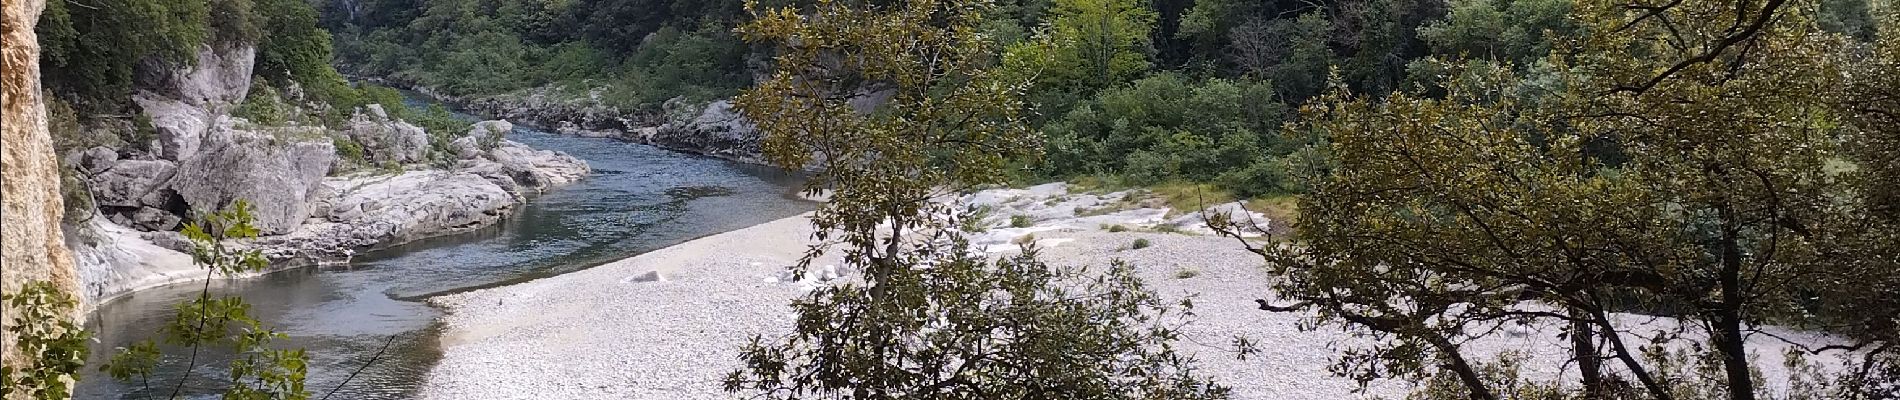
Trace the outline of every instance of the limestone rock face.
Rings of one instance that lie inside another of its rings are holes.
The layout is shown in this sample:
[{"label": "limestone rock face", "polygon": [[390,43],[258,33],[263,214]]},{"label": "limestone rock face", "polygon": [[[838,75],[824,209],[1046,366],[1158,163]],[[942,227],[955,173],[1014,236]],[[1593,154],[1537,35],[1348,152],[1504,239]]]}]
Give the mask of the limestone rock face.
[{"label": "limestone rock face", "polygon": [[[126,160],[117,162],[109,169],[93,173],[90,183],[96,205],[114,207],[137,207],[145,204],[141,200],[169,181],[176,170],[176,165],[172,161],[158,160]],[[149,204],[154,206],[163,204]]]},{"label": "limestone rock face", "polygon": [[310,215],[310,196],[337,161],[334,145],[330,140],[321,138],[302,140],[278,137],[298,135],[282,132],[268,133],[236,129],[229,119],[225,119],[206,136],[203,150],[190,159],[180,163],[171,186],[192,210],[221,210],[239,199],[245,199],[254,207],[257,226],[264,235],[286,234],[292,231]]},{"label": "limestone rock face", "polygon": [[[590,172],[589,166],[583,161],[563,153],[547,150],[537,150],[520,143],[511,141],[503,141],[501,145],[488,151],[488,159],[497,165],[520,187],[520,191],[510,191],[524,196],[528,190],[537,194],[553,187],[576,181]],[[474,167],[480,167],[483,163],[478,162]]]},{"label": "limestone rock face", "polygon": [[350,138],[362,144],[370,160],[376,164],[389,163],[406,164],[426,161],[430,144],[428,134],[421,127],[399,120],[392,120],[380,106],[372,104],[367,107],[367,112],[359,112],[353,115],[346,133]]},{"label": "limestone rock face", "polygon": [[141,69],[140,82],[143,87],[152,88],[161,96],[180,100],[189,105],[211,109],[217,109],[241,102],[250,90],[255,60],[255,47],[246,45],[227,48],[208,44],[200,46],[195,54],[196,60],[187,67],[160,65],[152,65]]},{"label": "limestone rock face", "polygon": [[393,176],[359,176],[329,179],[323,184],[338,193],[323,220],[304,225],[286,235],[262,238],[258,242],[267,258],[282,262],[323,264],[348,260],[356,251],[392,245],[427,237],[466,231],[495,223],[508,214],[516,203],[515,197],[482,177],[470,173],[438,171],[411,171]]},{"label": "limestone rock face", "polygon": [[202,144],[203,138],[214,122],[212,114],[205,108],[175,99],[162,97],[149,93],[142,93],[134,96],[134,100],[151,121],[158,134],[154,154],[161,158],[176,161],[181,161],[194,156]]},{"label": "limestone rock face", "polygon": [[189,249],[189,243],[174,243],[179,249],[168,248],[143,238],[140,232],[100,218],[94,218],[67,231],[66,243],[73,249],[79,265],[79,278],[84,296],[98,303],[135,290],[183,280],[202,278],[204,270],[193,264],[190,255],[183,252]]},{"label": "limestone rock face", "polygon": [[[0,176],[0,292],[12,293],[29,281],[48,281],[72,294],[78,291],[74,263],[64,241],[60,223],[64,207],[60,192],[59,165],[47,127],[47,116],[40,85],[39,52],[34,26],[44,5],[44,0],[10,0],[0,3],[0,116],[4,121],[0,128]],[[17,354],[12,330],[0,330],[0,365],[18,366],[27,361]],[[0,307],[0,320],[11,321],[17,313],[10,308]]]},{"label": "limestone rock face", "polygon": [[748,162],[757,163],[762,159],[762,135],[751,122],[738,113],[726,99],[708,104],[695,116],[688,120],[663,125],[657,129],[640,132],[644,142],[667,148]]}]

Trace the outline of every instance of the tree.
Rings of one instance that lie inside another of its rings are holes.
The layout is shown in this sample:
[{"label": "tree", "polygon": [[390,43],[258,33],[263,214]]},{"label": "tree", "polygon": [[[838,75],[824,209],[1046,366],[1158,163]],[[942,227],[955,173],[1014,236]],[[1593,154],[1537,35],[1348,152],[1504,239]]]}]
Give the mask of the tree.
[{"label": "tree", "polygon": [[[1839,43],[1817,31],[1808,9],[1777,1],[1750,3],[1688,0],[1661,2],[1580,1],[1575,16],[1590,37],[1558,46],[1557,85],[1540,86],[1496,65],[1475,64],[1476,71],[1454,73],[1443,97],[1399,93],[1379,99],[1355,97],[1340,88],[1306,106],[1306,121],[1294,131],[1324,131],[1335,159],[1300,202],[1299,246],[1253,249],[1270,259],[1284,279],[1272,285],[1280,300],[1260,300],[1263,310],[1308,313],[1321,323],[1366,330],[1378,341],[1339,356],[1339,371],[1363,381],[1389,376],[1426,380],[1436,365],[1462,398],[1491,399],[1503,396],[1492,365],[1475,358],[1460,345],[1510,323],[1564,325],[1580,373],[1577,387],[1586,398],[1625,397],[1754,399],[1761,391],[1746,338],[1769,323],[1802,323],[1809,288],[1824,286],[1880,293],[1895,273],[1850,260],[1893,234],[1895,227],[1869,218],[1876,205],[1863,200],[1870,189],[1832,165],[1851,158],[1848,127],[1865,120],[1839,106],[1841,68],[1832,51]],[[1668,314],[1699,334],[1637,329],[1612,315],[1623,311]],[[1525,87],[1549,91],[1533,102],[1519,97]]]},{"label": "tree", "polygon": [[1432,53],[1439,56],[1481,59],[1508,62],[1522,66],[1546,55],[1555,42],[1575,35],[1578,29],[1569,19],[1572,2],[1567,0],[1453,0],[1450,5],[1450,10],[1443,20],[1431,22],[1419,28],[1419,37],[1430,45]]},{"label": "tree", "polygon": [[304,386],[308,359],[303,349],[276,349],[270,343],[287,336],[267,328],[248,314],[249,306],[242,298],[231,296],[213,297],[210,292],[210,282],[214,274],[230,277],[263,269],[268,265],[258,249],[238,250],[226,239],[247,239],[256,237],[258,230],[253,226],[248,203],[239,199],[227,210],[206,214],[198,221],[186,225],[182,232],[194,244],[191,252],[194,263],[206,268],[205,285],[197,297],[178,305],[176,317],[161,329],[165,343],[190,348],[185,369],[196,369],[200,351],[210,346],[228,346],[233,357],[229,379],[209,387],[202,384],[188,385],[193,374],[187,374],[169,387],[152,388],[150,379],[162,356],[157,342],[149,339],[121,349],[101,370],[122,381],[138,380],[146,391],[159,390],[176,399],[190,386],[194,390],[210,389],[228,399],[267,400],[299,400],[309,398],[310,393]]},{"label": "tree", "polygon": [[1253,19],[1229,32],[1229,57],[1245,74],[1266,79],[1274,84],[1281,99],[1297,102],[1317,94],[1322,90],[1333,56],[1327,42],[1332,26],[1320,13],[1307,13],[1296,18],[1268,19]]},{"label": "tree", "polygon": [[1141,0],[1057,0],[1051,13],[1048,30],[1057,44],[1053,53],[1052,67],[1046,70],[1046,81],[1061,89],[1087,93],[1137,78],[1149,69],[1153,43],[1151,36],[1157,15]]},{"label": "tree", "polygon": [[741,94],[734,103],[764,132],[767,158],[784,167],[814,169],[807,192],[829,191],[830,200],[812,216],[817,242],[793,271],[802,276],[814,260],[835,244],[848,266],[863,271],[861,282],[838,282],[819,289],[793,303],[798,316],[795,332],[774,341],[758,337],[742,351],[745,367],[727,376],[725,389],[769,398],[948,399],[1029,398],[1215,398],[1225,391],[1193,376],[1190,361],[1171,348],[1182,314],[1170,312],[1121,265],[1090,281],[1072,270],[1043,266],[1028,247],[1021,256],[994,263],[971,253],[955,223],[956,209],[932,199],[973,185],[998,182],[1008,161],[1034,153],[1037,143],[1019,115],[1031,76],[995,57],[991,40],[980,26],[995,5],[987,1],[911,0],[886,3],[821,1],[808,11],[747,5],[758,18],[739,29],[747,39],[781,46],[772,78]]}]

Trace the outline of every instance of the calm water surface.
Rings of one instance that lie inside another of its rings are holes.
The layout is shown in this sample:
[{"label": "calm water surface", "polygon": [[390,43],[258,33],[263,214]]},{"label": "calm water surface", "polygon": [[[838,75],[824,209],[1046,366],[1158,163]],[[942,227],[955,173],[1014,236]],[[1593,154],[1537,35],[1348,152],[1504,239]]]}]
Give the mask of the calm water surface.
[{"label": "calm water surface", "polygon": [[[212,283],[213,295],[239,295],[252,305],[251,314],[292,337],[281,345],[308,349],[311,360],[309,389],[319,398],[379,352],[383,355],[335,394],[332,399],[409,399],[438,357],[436,311],[420,301],[427,296],[509,283],[573,271],[704,236],[791,216],[816,207],[793,196],[800,178],[778,170],[679,153],[608,139],[564,136],[518,127],[509,138],[537,148],[562,151],[588,161],[595,172],[584,179],[531,199],[501,224],[480,231],[430,239],[361,255],[348,266],[288,270],[256,278]],[[89,318],[90,329],[98,334],[89,366],[106,362],[116,347],[151,338],[171,318],[175,305],[196,295],[204,282],[191,282],[140,291],[103,305]],[[171,348],[151,386],[118,382],[90,370],[78,389],[79,399],[130,399],[165,398],[187,370],[187,350]],[[202,353],[182,391],[202,399],[213,385],[228,376],[229,354]]]}]

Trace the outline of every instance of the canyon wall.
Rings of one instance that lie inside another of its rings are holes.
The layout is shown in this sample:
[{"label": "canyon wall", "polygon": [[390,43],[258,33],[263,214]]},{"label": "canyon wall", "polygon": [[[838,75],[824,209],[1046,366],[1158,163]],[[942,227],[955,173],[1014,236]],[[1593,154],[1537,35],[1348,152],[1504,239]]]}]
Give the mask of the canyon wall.
[{"label": "canyon wall", "polygon": [[[64,243],[60,224],[63,207],[60,195],[58,165],[46,122],[46,111],[40,87],[39,52],[34,26],[45,0],[6,0],[0,21],[3,31],[3,68],[0,72],[4,87],[0,89],[0,178],[0,292],[13,293],[24,283],[43,280],[53,282],[70,293],[76,292],[77,284],[73,261]],[[16,351],[14,332],[7,330],[0,337],[5,350],[0,352],[0,362],[17,366],[24,361]],[[0,320],[11,322],[17,311],[0,305]]]}]

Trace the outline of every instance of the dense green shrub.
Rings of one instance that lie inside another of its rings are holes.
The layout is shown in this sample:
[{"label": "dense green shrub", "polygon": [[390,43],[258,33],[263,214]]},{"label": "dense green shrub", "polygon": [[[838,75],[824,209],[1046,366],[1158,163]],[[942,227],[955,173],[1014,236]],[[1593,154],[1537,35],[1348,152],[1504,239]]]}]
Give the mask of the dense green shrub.
[{"label": "dense green shrub", "polygon": [[291,106],[285,103],[280,94],[272,86],[265,84],[256,84],[247,94],[246,98],[232,112],[232,116],[246,119],[254,123],[269,126],[282,125],[290,120]]},{"label": "dense green shrub", "polygon": [[1280,190],[1281,163],[1275,157],[1290,153],[1301,144],[1281,139],[1278,127],[1286,108],[1274,100],[1272,85],[1258,81],[1237,81],[1215,78],[1196,83],[1175,73],[1162,73],[1134,82],[1131,86],[1108,90],[1044,128],[1049,137],[1044,168],[1051,175],[1061,177],[1101,172],[1126,175],[1133,184],[1153,184],[1175,179],[1222,183],[1225,189],[1246,195]]},{"label": "dense green shrub", "polygon": [[95,110],[111,109],[128,99],[133,88],[134,70],[141,60],[150,57],[160,61],[183,64],[191,62],[191,55],[212,35],[208,23],[209,9],[203,0],[98,0],[85,5],[60,1],[49,1],[37,26],[42,51],[41,68],[47,86],[77,103],[81,108]]}]

